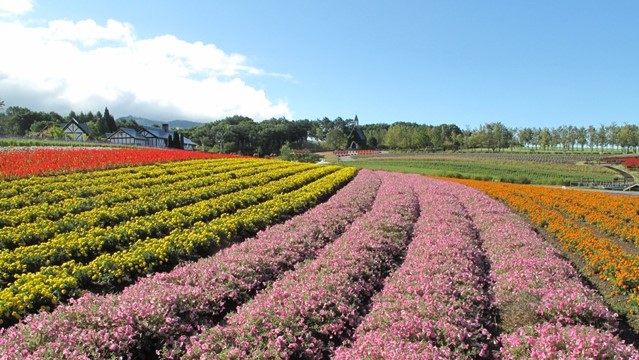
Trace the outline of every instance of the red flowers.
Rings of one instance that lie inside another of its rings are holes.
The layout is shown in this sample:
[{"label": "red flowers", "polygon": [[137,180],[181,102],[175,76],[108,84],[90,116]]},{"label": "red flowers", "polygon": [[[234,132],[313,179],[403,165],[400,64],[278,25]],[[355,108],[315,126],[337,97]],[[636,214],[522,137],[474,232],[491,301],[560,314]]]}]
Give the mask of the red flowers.
[{"label": "red flowers", "polygon": [[234,155],[218,154],[179,150],[172,150],[153,148],[81,148],[61,147],[55,148],[47,147],[45,148],[28,148],[5,151],[0,152],[0,178],[10,178],[62,173],[83,170],[110,168],[125,165],[142,164],[192,159],[234,157]]},{"label": "red flowers", "polygon": [[629,156],[625,156],[613,157],[602,159],[602,160],[611,162],[612,163],[621,164],[628,168],[639,168],[639,156],[635,155],[631,155]]}]

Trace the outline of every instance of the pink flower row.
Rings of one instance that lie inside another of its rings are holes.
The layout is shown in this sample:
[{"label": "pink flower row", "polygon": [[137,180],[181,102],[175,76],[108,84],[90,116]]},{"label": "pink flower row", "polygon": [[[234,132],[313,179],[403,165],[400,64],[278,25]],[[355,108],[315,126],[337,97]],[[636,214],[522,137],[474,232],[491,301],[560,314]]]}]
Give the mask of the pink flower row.
[{"label": "pink flower row", "polygon": [[175,269],[168,273],[150,276],[127,288],[121,294],[101,296],[89,294],[69,305],[58,307],[53,313],[43,313],[30,317],[13,327],[0,331],[0,352],[8,358],[56,358],[62,356],[68,358],[140,358],[156,356],[156,352],[170,352],[185,345],[184,341],[201,326],[215,324],[238,305],[246,301],[300,261],[315,256],[320,249],[344,232],[352,222],[371,208],[381,182],[379,174],[363,169],[351,182],[324,203],[282,224],[273,226],[261,232],[255,237],[221,251],[213,256]]},{"label": "pink flower row", "polygon": [[325,248],[314,261],[304,263],[275,282],[271,288],[255,296],[254,300],[241,307],[222,324],[216,326],[193,338],[184,355],[185,359],[208,358],[324,358],[330,355],[343,340],[349,338],[361,319],[370,298],[381,285],[385,277],[396,265],[408,246],[413,225],[418,215],[418,203],[414,192],[401,175],[382,173],[383,182],[371,211],[354,222],[346,233]]},{"label": "pink flower row", "polygon": [[492,319],[491,312],[492,300],[489,292],[490,282],[488,269],[476,231],[463,206],[455,197],[447,184],[434,182],[423,177],[413,178],[415,190],[419,196],[421,215],[415,226],[413,240],[410,245],[403,265],[386,280],[383,291],[373,298],[372,309],[357,329],[353,343],[337,350],[335,359],[354,359],[358,358],[383,359],[464,358],[483,358],[490,354]]},{"label": "pink flower row", "polygon": [[503,359],[635,359],[639,359],[639,352],[631,345],[626,344],[611,332],[604,331],[593,326],[581,325],[563,325],[544,322],[531,326],[521,327],[513,333],[501,338],[502,347],[501,354]]},{"label": "pink flower row", "polygon": [[612,313],[605,305],[602,297],[582,283],[577,272],[568,261],[564,260],[556,250],[509,209],[504,205],[475,190],[458,185],[450,184],[451,190],[456,192],[478,227],[487,258],[490,262],[494,286],[495,304],[500,313],[501,341],[501,357],[506,359],[551,358],[590,358],[589,354],[604,354],[624,350],[617,355],[621,358],[638,358],[639,354],[633,346],[627,346],[617,335],[617,314]]}]

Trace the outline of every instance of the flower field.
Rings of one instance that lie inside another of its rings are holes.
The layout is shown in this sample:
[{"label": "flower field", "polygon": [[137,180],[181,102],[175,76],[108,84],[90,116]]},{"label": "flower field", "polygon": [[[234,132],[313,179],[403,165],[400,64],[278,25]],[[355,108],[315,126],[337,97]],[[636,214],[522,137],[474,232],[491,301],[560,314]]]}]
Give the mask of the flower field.
[{"label": "flower field", "polygon": [[490,183],[466,180],[458,181],[477,188],[504,202],[518,211],[527,215],[533,224],[546,229],[561,243],[565,250],[576,254],[584,260],[590,273],[608,282],[616,291],[629,297],[628,304],[632,312],[639,312],[639,237],[638,220],[639,198],[632,196],[624,196],[557,188],[552,188],[507,184]]},{"label": "flower field", "polygon": [[48,174],[54,174],[82,170],[93,170],[133,164],[143,164],[192,159],[229,157],[229,155],[223,155],[181,150],[171,150],[152,148],[86,148],[60,147],[56,148],[44,147],[35,147],[31,148],[19,148],[0,152],[0,178],[12,178]]},{"label": "flower field", "polygon": [[78,296],[88,289],[103,289],[116,288],[150,272],[167,269],[182,261],[208,254],[222,245],[236,241],[286,217],[304,210],[329,195],[353,177],[354,169],[253,159],[220,159],[216,160],[197,160],[51,177],[20,179],[6,182],[5,207],[0,230],[0,322],[11,323],[32,312],[54,308],[61,300]]},{"label": "flower field", "polygon": [[[582,283],[575,268],[505,205],[474,189],[459,184],[420,176],[367,170],[348,168],[251,159],[219,159],[186,161],[8,181],[2,184],[4,214],[0,219],[0,259],[2,291],[0,301],[5,326],[0,331],[0,352],[6,359],[139,359],[143,358],[226,359],[302,358],[369,359],[480,358],[490,359],[601,358],[639,359],[638,349],[620,339],[619,320],[599,294]],[[22,193],[41,194],[42,198],[19,199]]]},{"label": "flower field", "polygon": [[383,154],[373,157],[356,158],[347,164],[354,166],[374,170],[381,170],[408,173],[414,173],[452,178],[459,178],[527,184],[561,185],[579,181],[585,178],[603,182],[609,182],[619,174],[612,170],[601,166],[582,165],[584,161],[591,161],[601,158],[601,155],[585,154],[534,154],[503,152],[495,153],[444,153],[422,154]]},{"label": "flower field", "polygon": [[611,157],[603,159],[604,160],[612,163],[621,164],[626,167],[629,168],[635,169],[639,168],[639,156],[633,155],[625,155],[627,156],[623,156]]}]

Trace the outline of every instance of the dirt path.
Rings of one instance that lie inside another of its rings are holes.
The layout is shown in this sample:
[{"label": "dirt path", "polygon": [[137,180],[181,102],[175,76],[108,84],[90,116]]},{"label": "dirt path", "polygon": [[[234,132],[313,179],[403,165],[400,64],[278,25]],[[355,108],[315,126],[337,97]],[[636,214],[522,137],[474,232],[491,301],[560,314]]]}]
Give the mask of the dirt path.
[{"label": "dirt path", "polygon": [[635,182],[634,176],[631,174],[627,172],[620,169],[614,167],[610,165],[604,165],[604,167],[614,171],[620,174],[624,177],[624,181],[627,182]]}]

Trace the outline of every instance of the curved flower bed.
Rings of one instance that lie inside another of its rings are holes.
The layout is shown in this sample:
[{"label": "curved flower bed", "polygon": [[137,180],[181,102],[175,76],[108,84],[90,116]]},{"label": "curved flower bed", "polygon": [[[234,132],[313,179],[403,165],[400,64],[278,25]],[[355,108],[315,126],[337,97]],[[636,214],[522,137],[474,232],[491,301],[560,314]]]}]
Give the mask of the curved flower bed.
[{"label": "curved flower bed", "polygon": [[[639,358],[639,353],[633,346],[628,347],[614,334],[618,332],[616,316],[605,305],[602,297],[581,282],[578,274],[568,261],[562,259],[556,250],[504,205],[472,189],[460,187],[457,191],[479,229],[494,280],[495,302],[501,317],[500,325],[503,333],[500,339],[503,345],[501,349],[502,358],[546,358],[540,354],[551,348],[559,349],[569,358],[580,358],[581,354],[604,354],[612,349],[627,349],[620,356],[624,358]],[[546,344],[544,349],[529,344]]]},{"label": "curved flower bed", "polygon": [[95,358],[142,357],[182,346],[186,337],[205,324],[211,324],[237,305],[246,301],[258,290],[275,280],[281,273],[292,268],[295,263],[314,256],[325,245],[341,234],[352,221],[370,209],[380,184],[379,175],[362,169],[358,176],[326,202],[281,224],[273,226],[242,242],[220,252],[214,256],[175,269],[171,272],[148,277],[125,289],[122,294],[102,296],[88,294],[69,305],[60,307],[51,313],[44,313],[31,317],[0,335],[0,351],[6,354],[28,354],[35,357],[52,358],[61,353],[69,357],[91,356]]},{"label": "curved flower bed", "polygon": [[373,359],[484,358],[490,355],[491,330],[494,325],[491,316],[492,298],[489,292],[490,280],[478,235],[463,206],[455,197],[448,184],[436,183],[420,177],[414,181],[415,190],[419,195],[421,214],[415,226],[413,238],[403,265],[386,280],[383,291],[374,297],[372,309],[355,332],[355,339],[350,346],[338,349],[335,359]]},{"label": "curved flower bed", "polygon": [[501,353],[503,359],[629,359],[639,359],[639,354],[633,346],[626,344],[613,334],[590,326],[579,325],[565,326],[559,324],[541,323],[534,326],[523,327],[512,333],[501,337],[502,346]]},{"label": "curved flower bed", "polygon": [[326,247],[315,261],[304,264],[275,282],[270,290],[257,294],[253,301],[239,308],[238,312],[228,317],[224,325],[218,325],[191,339],[183,359],[191,359],[217,357],[242,358],[322,358],[331,353],[337,345],[349,336],[362,318],[362,308],[404,251],[410,240],[410,232],[418,214],[418,205],[414,192],[399,176],[385,173],[378,195],[371,211],[354,222],[345,234]]},{"label": "curved flower bed", "polygon": [[0,181],[0,210],[19,209],[30,206],[45,204],[53,205],[68,199],[75,199],[79,197],[91,198],[112,192],[116,183],[118,189],[135,189],[155,186],[175,181],[193,180],[201,175],[206,175],[235,170],[270,162],[263,159],[244,159],[225,158],[219,159],[189,160],[121,168],[64,174],[52,176],[23,178]]},{"label": "curved flower bed", "polygon": [[[281,186],[280,191],[273,187],[270,192],[274,194],[271,199],[263,199],[259,202],[251,201],[251,196],[246,199],[229,199],[221,205],[225,210],[223,216],[212,219],[208,217],[208,222],[186,222],[167,235],[155,238],[139,237],[126,248],[113,252],[104,253],[85,264],[72,259],[60,265],[42,267],[38,272],[23,274],[9,286],[0,291],[0,321],[10,322],[21,318],[24,314],[54,308],[60,300],[79,296],[83,290],[97,286],[102,288],[130,282],[140,276],[163,269],[168,269],[183,259],[194,258],[209,254],[223,245],[254,234],[260,229],[293,215],[304,211],[309,207],[328,197],[339,188],[352,179],[355,174],[355,169],[351,168],[322,169],[317,165],[319,173],[313,171],[292,177],[295,181],[282,184],[271,182],[270,186]],[[185,213],[176,221],[185,221],[191,218],[194,214]],[[203,212],[214,212],[219,215],[218,209],[201,208]],[[326,171],[322,178],[321,171]],[[234,208],[238,211],[229,211]]]},{"label": "curved flower bed", "polygon": [[[172,208],[185,205],[207,197],[215,189],[212,185],[232,179],[245,177],[280,168],[295,168],[289,164],[277,161],[250,161],[242,160],[232,163],[206,160],[191,164],[185,168],[178,167],[165,171],[147,166],[138,173],[127,172],[120,175],[113,174],[103,179],[97,174],[85,177],[73,184],[64,184],[56,183],[52,186],[44,186],[32,185],[28,191],[21,189],[19,195],[13,196],[11,200],[24,205],[16,208],[5,209],[0,215],[0,230],[11,227],[3,232],[15,232],[18,225],[30,223],[35,230],[39,226],[47,227],[51,221],[58,228],[68,227],[68,222],[73,221],[75,230],[79,227],[88,228],[100,225],[110,219],[100,219],[110,207],[121,207],[130,208],[135,211],[138,206],[151,206],[151,201],[142,202],[150,197],[157,200],[152,204],[164,203],[163,208]],[[48,197],[41,195],[55,193],[51,202],[44,200]],[[38,203],[25,205],[35,199]],[[124,218],[131,218],[128,213]]]},{"label": "curved flower bed", "polygon": [[[171,271],[147,276],[117,294],[84,296],[52,311],[34,315],[0,332],[0,358],[23,359],[89,358],[93,359],[176,358],[368,358],[372,359],[449,358],[527,359],[532,358],[639,358],[639,351],[620,340],[616,314],[612,313],[599,295],[582,283],[575,269],[508,207],[473,189],[458,184],[416,176],[363,170],[330,200],[335,190],[353,178],[355,168],[342,168],[301,188],[293,184],[290,192],[275,194],[271,199],[187,228],[178,226],[167,236],[137,241],[126,250],[102,255],[86,265],[73,262],[41,269],[38,286],[24,288],[12,305],[17,313],[26,295],[52,300],[71,296],[86,281],[121,282],[185,259],[217,251],[222,243],[242,240],[270,224],[276,223],[321,201],[327,202],[196,263],[187,263]],[[11,286],[24,285],[33,273],[21,276]]]},{"label": "curved flower bed", "polygon": [[[545,228],[549,232],[560,242],[565,250],[574,253],[585,261],[591,275],[595,275],[609,282],[617,291],[630,297],[629,307],[631,311],[639,311],[639,257],[636,253],[625,248],[617,237],[605,235],[595,229],[595,225],[584,222],[585,218],[572,214],[567,210],[558,210],[564,206],[545,194],[565,191],[565,190],[540,187],[475,181],[469,180],[454,180],[476,188],[492,196],[505,202],[515,210],[526,215],[534,225]],[[618,197],[608,194],[602,201],[609,202],[618,201]],[[579,196],[582,200],[590,197],[588,192],[582,192]],[[589,201],[584,202],[586,208]]]},{"label": "curved flower bed", "polygon": [[[0,238],[0,243],[15,245],[27,240],[18,235],[32,236],[37,235],[39,243],[0,251],[0,285],[5,286],[20,274],[34,272],[46,265],[58,265],[70,260],[87,262],[104,253],[109,253],[113,249],[123,249],[136,240],[167,235],[178,228],[191,226],[198,221],[205,221],[272,198],[275,194],[287,191],[304,183],[298,179],[306,177],[308,182],[318,177],[325,176],[330,168],[294,167],[282,168],[267,168],[258,173],[247,173],[239,179],[228,179],[218,182],[217,186],[202,187],[195,191],[180,191],[178,196],[171,193],[152,196],[150,194],[130,202],[89,211],[54,222],[56,230],[42,233],[14,228],[5,228],[8,239]],[[41,228],[37,222],[28,224],[26,229]],[[62,232],[47,240],[46,234]],[[0,234],[5,235],[4,229],[0,229]],[[9,242],[12,235],[14,242]]]}]

